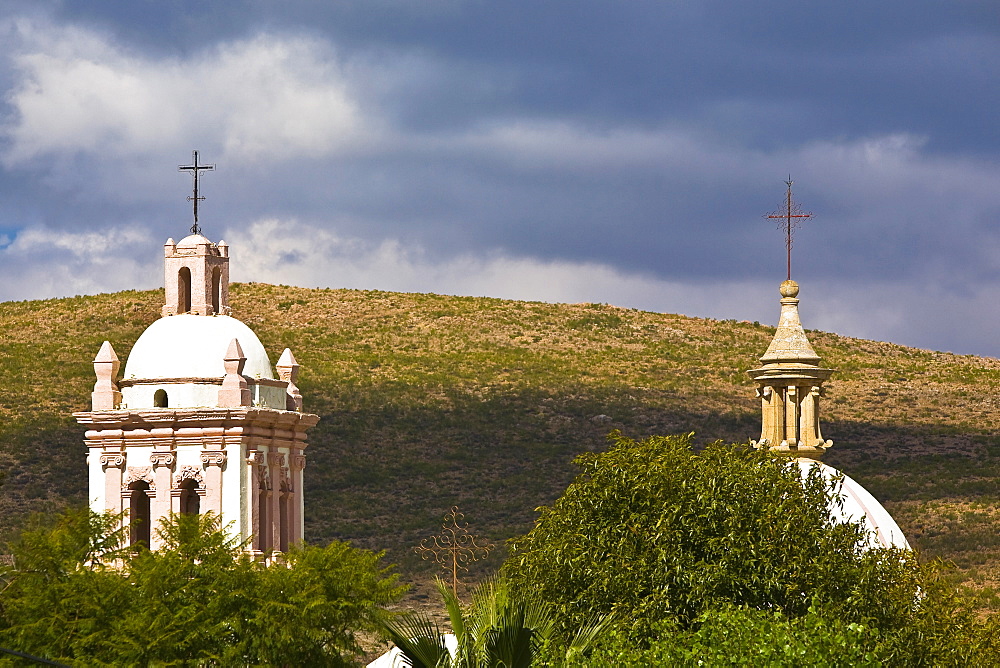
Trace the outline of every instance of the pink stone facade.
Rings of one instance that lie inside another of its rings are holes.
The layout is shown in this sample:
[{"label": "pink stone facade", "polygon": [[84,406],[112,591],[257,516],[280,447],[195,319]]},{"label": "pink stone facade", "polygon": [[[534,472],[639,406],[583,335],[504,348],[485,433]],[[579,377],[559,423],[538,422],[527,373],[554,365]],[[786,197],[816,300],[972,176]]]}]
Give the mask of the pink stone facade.
[{"label": "pink stone facade", "polygon": [[[161,518],[197,507],[199,512],[210,511],[220,516],[234,535],[249,542],[249,548],[261,553],[286,550],[290,544],[303,540],[303,471],[305,467],[306,431],[320,419],[316,415],[268,409],[238,408],[196,408],[188,409],[98,410],[74,414],[79,422],[90,427],[85,436],[92,467],[98,467],[99,490],[92,484],[91,495],[100,505],[98,510],[119,513],[137,506],[147,507],[142,495],[148,496],[149,545],[153,550],[161,546],[155,530]],[[197,496],[197,504],[185,499],[185,494]]]}]

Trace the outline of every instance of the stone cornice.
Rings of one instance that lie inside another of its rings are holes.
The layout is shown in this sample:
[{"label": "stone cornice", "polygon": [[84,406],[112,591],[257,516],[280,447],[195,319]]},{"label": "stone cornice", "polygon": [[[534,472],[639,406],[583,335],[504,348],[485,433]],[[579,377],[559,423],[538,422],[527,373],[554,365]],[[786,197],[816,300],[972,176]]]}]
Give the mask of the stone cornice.
[{"label": "stone cornice", "polygon": [[750,377],[759,383],[768,384],[772,381],[789,381],[784,384],[796,384],[795,381],[826,381],[831,375],[834,370],[815,366],[797,365],[789,365],[774,364],[746,371]]},{"label": "stone cornice", "polygon": [[[124,379],[118,382],[118,388],[140,385],[160,385],[183,384],[196,384],[222,386],[223,376],[218,377],[186,377],[164,378],[134,378]],[[263,378],[254,378],[244,375],[243,377],[248,384],[283,388],[287,387],[287,382],[282,380]]]},{"label": "stone cornice", "polygon": [[257,427],[286,430],[292,432],[302,432],[319,422],[319,415],[264,408],[242,407],[223,408],[202,407],[198,408],[160,408],[104,410],[77,412],[73,414],[78,423],[93,426],[103,430],[126,430],[131,432],[137,429],[162,430],[165,437],[169,432],[187,428],[223,427],[228,434],[229,428],[248,424]]}]

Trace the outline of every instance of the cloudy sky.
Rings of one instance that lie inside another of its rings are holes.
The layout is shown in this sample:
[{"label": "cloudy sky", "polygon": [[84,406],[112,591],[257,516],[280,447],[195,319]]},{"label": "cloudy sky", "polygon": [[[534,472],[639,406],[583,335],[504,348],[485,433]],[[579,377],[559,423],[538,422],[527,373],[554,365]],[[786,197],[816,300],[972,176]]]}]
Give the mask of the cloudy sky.
[{"label": "cloudy sky", "polygon": [[789,173],[797,201],[814,215],[796,234],[792,275],[801,285],[806,327],[960,353],[1000,356],[1000,4],[985,2],[736,2],[551,0],[283,0],[150,0],[112,1],[0,0],[0,300],[30,299],[160,286],[162,242],[183,237],[191,223],[189,175],[176,171],[196,147],[218,170],[204,176],[201,221],[206,234],[233,246],[235,280],[615,304],[652,310],[774,323],[785,263],[783,235],[765,215],[782,207]]}]

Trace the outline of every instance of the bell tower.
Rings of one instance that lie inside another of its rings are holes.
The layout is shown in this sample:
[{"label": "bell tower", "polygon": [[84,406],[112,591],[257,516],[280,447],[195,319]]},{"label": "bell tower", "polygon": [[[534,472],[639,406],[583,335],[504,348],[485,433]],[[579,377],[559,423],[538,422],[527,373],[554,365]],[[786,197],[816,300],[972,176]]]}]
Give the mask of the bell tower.
[{"label": "bell tower", "polygon": [[164,246],[164,271],[165,303],[161,310],[163,316],[190,313],[201,315],[227,315],[231,312],[228,303],[229,269],[229,248],[224,240],[215,244],[199,233],[189,235],[176,244],[171,237]]},{"label": "bell tower", "polygon": [[297,386],[299,367],[290,349],[285,349],[277,364],[277,378],[263,345],[250,327],[228,315],[228,248],[223,241],[216,244],[195,233],[175,245],[171,239],[165,246],[166,303],[159,318],[136,341],[120,375],[121,364],[110,342],[104,342],[93,363],[96,377],[90,411],[73,413],[78,422],[87,426],[85,442],[89,450],[90,501],[93,511],[123,513],[131,543],[158,549],[163,544],[158,532],[160,520],[174,513],[215,513],[225,530],[259,556],[282,552],[303,539],[304,521],[303,471],[306,463],[307,431],[320,417],[303,411],[302,395]]}]

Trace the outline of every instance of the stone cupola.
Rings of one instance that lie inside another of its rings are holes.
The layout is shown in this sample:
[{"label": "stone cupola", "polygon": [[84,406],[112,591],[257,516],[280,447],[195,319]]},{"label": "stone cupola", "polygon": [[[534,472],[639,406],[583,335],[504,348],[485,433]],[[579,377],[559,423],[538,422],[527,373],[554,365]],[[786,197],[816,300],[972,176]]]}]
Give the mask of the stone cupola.
[{"label": "stone cupola", "polygon": [[823,382],[831,376],[832,369],[820,368],[820,359],[808,341],[800,321],[798,310],[799,284],[789,279],[781,284],[781,313],[776,333],[766,352],[760,359],[762,366],[747,372],[757,384],[756,396],[760,398],[762,409],[762,432],[759,440],[752,442],[755,447],[790,456],[819,459],[833,443],[822,438],[819,413]]},{"label": "stone cupola", "polygon": [[161,310],[163,316],[191,313],[199,315],[227,315],[231,312],[228,302],[229,268],[229,248],[224,240],[216,244],[200,234],[190,234],[178,243],[169,238],[164,247],[165,303]]}]

